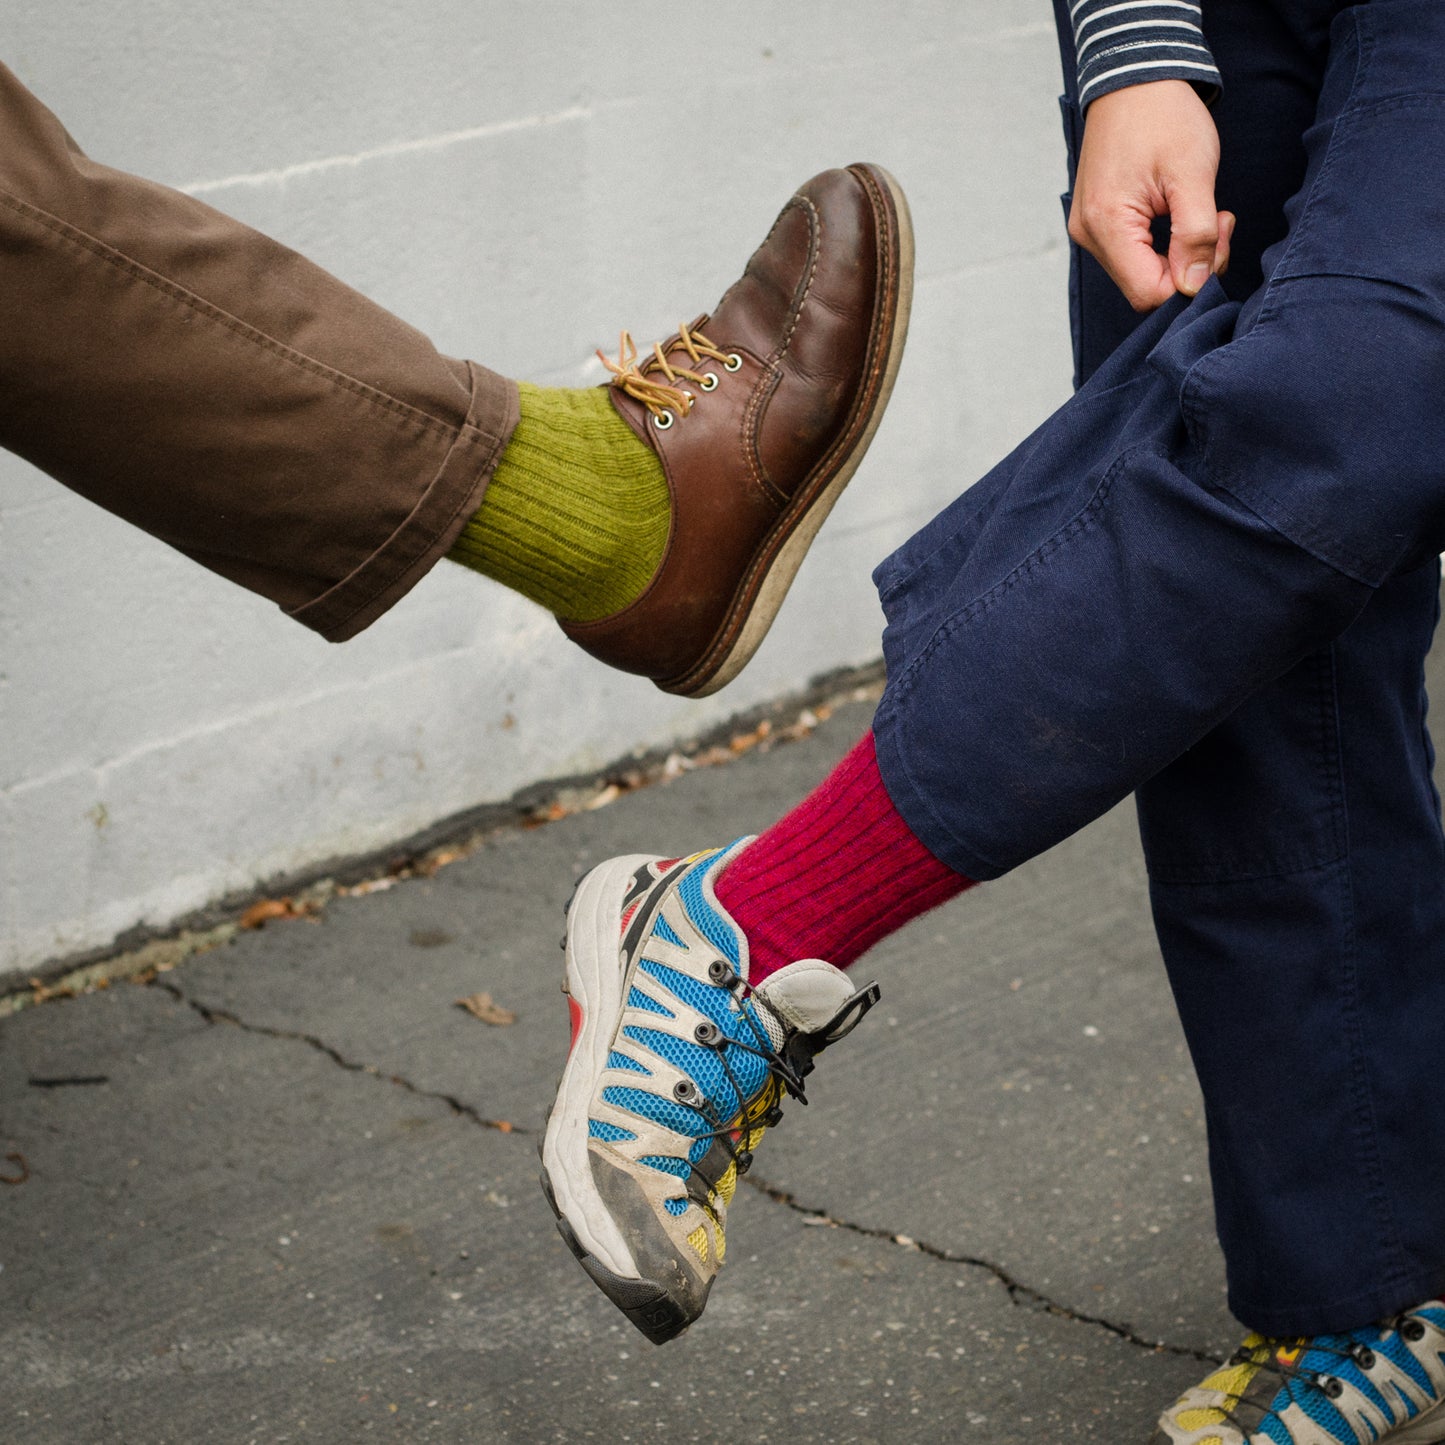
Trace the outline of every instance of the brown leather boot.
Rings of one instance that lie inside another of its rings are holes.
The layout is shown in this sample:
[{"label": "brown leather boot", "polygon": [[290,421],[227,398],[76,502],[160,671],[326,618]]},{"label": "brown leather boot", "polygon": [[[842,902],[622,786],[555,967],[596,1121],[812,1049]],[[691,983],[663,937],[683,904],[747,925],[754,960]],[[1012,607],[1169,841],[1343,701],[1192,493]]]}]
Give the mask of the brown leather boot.
[{"label": "brown leather boot", "polygon": [[653,349],[642,362],[626,333],[613,371],[612,400],[618,411],[660,457],[672,492],[672,527],[663,560],[647,590],[624,610],[594,622],[561,624],[567,636],[611,666],[650,677],[663,691],[699,697],[720,689],[742,669],[764,638],[810,543],[869,445],[892,388],[904,345],[912,284],[912,235],[906,200],[894,179],[874,164],[858,164],[814,177],[792,197],[742,275],[713,310]]}]

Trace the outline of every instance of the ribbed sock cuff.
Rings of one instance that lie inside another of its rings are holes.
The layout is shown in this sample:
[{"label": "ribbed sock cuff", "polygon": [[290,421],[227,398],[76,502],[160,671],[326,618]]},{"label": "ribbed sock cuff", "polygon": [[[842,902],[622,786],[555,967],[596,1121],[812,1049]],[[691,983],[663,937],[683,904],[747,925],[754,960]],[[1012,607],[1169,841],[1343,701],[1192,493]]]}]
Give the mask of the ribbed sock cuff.
[{"label": "ribbed sock cuff", "polygon": [[671,504],[665,473],[657,456],[613,409],[607,388],[550,389],[520,384],[520,419],[490,481],[480,507],[459,536],[448,556],[518,591],[567,621],[593,621],[620,611],[644,591],[661,561],[670,528]]},{"label": "ribbed sock cuff", "polygon": [[915,836],[889,799],[877,766],[873,736],[870,730],[809,797],[740,852],[715,882],[717,897],[748,938],[752,984],[798,958],[820,957],[844,968],[887,934],[973,885],[971,881],[942,864]]}]

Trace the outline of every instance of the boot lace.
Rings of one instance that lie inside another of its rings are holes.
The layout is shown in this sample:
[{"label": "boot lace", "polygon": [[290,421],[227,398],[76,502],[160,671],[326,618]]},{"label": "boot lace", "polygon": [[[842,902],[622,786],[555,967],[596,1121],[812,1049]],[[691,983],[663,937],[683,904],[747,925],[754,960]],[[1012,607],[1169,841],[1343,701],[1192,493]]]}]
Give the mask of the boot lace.
[{"label": "boot lace", "polygon": [[719,381],[716,373],[697,370],[708,359],[720,363],[729,373],[739,370],[743,362],[739,355],[721,350],[699,330],[681,324],[676,334],[666,342],[653,345],[651,353],[643,359],[629,331],[620,331],[618,357],[613,361],[599,349],[596,354],[612,375],[611,383],[646,407],[660,431],[672,426],[674,416],[688,416],[698,398],[682,383],[691,382],[704,392],[715,390]]}]

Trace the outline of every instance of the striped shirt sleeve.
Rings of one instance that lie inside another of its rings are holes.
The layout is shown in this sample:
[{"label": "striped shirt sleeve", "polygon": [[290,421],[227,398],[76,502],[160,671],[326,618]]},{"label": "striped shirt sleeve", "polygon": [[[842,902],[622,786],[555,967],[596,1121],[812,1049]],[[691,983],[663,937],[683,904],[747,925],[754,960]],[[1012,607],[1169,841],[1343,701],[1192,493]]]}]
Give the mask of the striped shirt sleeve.
[{"label": "striped shirt sleeve", "polygon": [[1204,37],[1200,4],[1185,0],[1073,0],[1070,11],[1075,33],[1080,110],[1100,96],[1134,84],[1165,79],[1182,79],[1194,83],[1209,99],[1220,89],[1220,76]]}]

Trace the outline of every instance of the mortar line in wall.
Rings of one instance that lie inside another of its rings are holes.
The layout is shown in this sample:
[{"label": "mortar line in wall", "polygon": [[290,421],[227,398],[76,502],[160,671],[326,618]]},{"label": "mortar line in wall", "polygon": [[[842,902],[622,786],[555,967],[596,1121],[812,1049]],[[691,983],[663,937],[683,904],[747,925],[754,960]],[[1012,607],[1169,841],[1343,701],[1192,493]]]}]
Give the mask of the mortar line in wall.
[{"label": "mortar line in wall", "polygon": [[[352,152],[305,160],[266,170],[195,181],[177,186],[183,194],[199,197],[230,189],[283,186],[293,180],[340,169],[358,167],[369,162],[444,150],[456,145],[595,118],[601,109],[610,108],[575,105],[560,110],[386,143]],[[1052,22],[1036,22],[960,37],[957,43],[963,46],[984,46],[1010,43],[1054,34]],[[819,75],[877,66],[876,57],[864,60],[849,60],[830,65],[806,64],[794,68]],[[641,94],[610,101],[610,107],[653,102],[649,95]],[[899,60],[936,52],[941,46],[934,41],[906,52]],[[744,82],[752,77],[738,76]]]},{"label": "mortar line in wall", "polygon": [[470,856],[492,839],[602,807],[632,791],[664,783],[691,770],[729,763],[759,746],[764,750],[809,736],[837,708],[851,702],[876,701],[882,690],[882,659],[820,676],[799,692],[754,706],[693,736],[619,758],[601,768],[527,785],[503,803],[485,805],[443,818],[421,832],[360,855],[321,860],[286,877],[263,878],[159,926],[139,925],[103,944],[31,966],[14,966],[29,979],[10,993],[0,972],[0,1020],[21,1007],[172,969],[186,958],[232,940],[252,904],[281,899],[280,917],[312,917],[335,896],[365,896],[414,877],[430,877],[441,868]]},{"label": "mortar line in wall", "polygon": [[295,179],[333,170],[359,166],[372,161],[447,149],[454,145],[590,119],[594,113],[589,107],[572,106],[560,111],[517,118],[405,140],[391,142],[357,151],[298,162],[270,170],[197,181],[178,187],[185,195],[198,196],[238,187],[257,188],[273,185],[282,186]]},{"label": "mortar line in wall", "polygon": [[265,720],[299,708],[393,681],[419,669],[447,659],[460,659],[473,651],[470,643],[421,657],[387,671],[370,673],[365,676],[296,697],[261,705],[166,737],[99,761],[62,769],[0,787],[0,799],[22,798],[29,791],[84,774],[97,774],[103,785],[105,773],[166,749],[223,733],[231,728]]},{"label": "mortar line in wall", "polygon": [[83,763],[72,767],[66,767],[32,778],[26,778],[17,782],[0,786],[0,802],[7,802],[23,798],[28,792],[72,779],[98,773],[98,764]]}]

